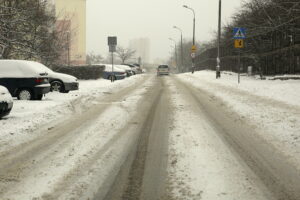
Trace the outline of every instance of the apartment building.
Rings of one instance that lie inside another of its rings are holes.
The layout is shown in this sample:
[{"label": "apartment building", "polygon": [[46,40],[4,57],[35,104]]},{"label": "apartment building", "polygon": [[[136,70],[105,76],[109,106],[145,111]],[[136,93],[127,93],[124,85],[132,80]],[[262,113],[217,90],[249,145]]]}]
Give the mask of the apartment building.
[{"label": "apartment building", "polygon": [[55,5],[56,16],[58,17],[58,21],[57,28],[65,27],[67,26],[69,30],[67,30],[68,34],[67,39],[69,40],[68,47],[66,51],[62,56],[62,61],[66,64],[77,65],[81,65],[86,64],[86,0],[52,0]]}]

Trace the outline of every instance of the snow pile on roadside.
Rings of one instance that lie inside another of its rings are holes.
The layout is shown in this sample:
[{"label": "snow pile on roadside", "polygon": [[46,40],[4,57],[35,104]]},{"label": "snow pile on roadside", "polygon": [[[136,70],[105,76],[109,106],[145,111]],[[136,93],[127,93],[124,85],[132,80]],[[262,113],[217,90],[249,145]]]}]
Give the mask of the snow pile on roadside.
[{"label": "snow pile on roadside", "polygon": [[79,85],[80,89],[76,91],[72,91],[68,94],[58,93],[55,92],[46,94],[46,97],[41,101],[22,101],[14,100],[14,107],[10,115],[1,120],[0,121],[0,125],[1,129],[0,134],[0,152],[4,149],[30,140],[39,135],[33,135],[32,132],[36,129],[52,122],[56,123],[60,120],[62,121],[75,112],[79,113],[89,107],[95,104],[94,100],[103,96],[108,95],[112,92],[122,91],[122,89],[133,85],[144,78],[144,75],[136,76],[112,83],[108,80],[101,79],[97,80],[80,81]]},{"label": "snow pile on roadside", "polygon": [[217,102],[221,102],[234,112],[240,116],[240,119],[250,124],[254,127],[257,137],[262,138],[285,156],[291,165],[292,165],[299,169],[300,163],[300,90],[300,80],[283,81],[257,80],[247,77],[243,77],[240,84],[237,83],[237,77],[229,75],[222,75],[221,79],[216,80],[214,72],[208,71],[201,71],[194,74],[186,74],[178,75],[177,77],[184,82],[197,88],[208,93],[211,98]]},{"label": "snow pile on roadside", "polygon": [[0,86],[0,102],[5,102],[10,103],[12,102],[12,98],[10,94],[6,88],[2,86]]},{"label": "snow pile on roadside", "polygon": [[193,74],[185,73],[178,76],[189,81],[194,81],[196,77],[199,81],[196,82],[202,82],[204,86],[215,85],[222,86],[224,90],[231,88],[247,92],[250,94],[256,95],[273,99],[284,102],[284,103],[296,105],[300,106],[300,80],[287,80],[283,81],[279,80],[261,80],[253,78],[254,77],[241,76],[241,82],[242,83],[238,84],[238,78],[237,74],[232,72],[223,74],[222,72],[221,79],[215,79],[215,72],[206,70],[204,71],[198,71]]},{"label": "snow pile on roadside", "polygon": [[13,187],[5,193],[4,197],[8,199],[39,199],[46,196],[50,199],[93,199],[100,186],[109,186],[109,182],[114,180],[111,176],[117,173],[126,158],[137,137],[136,133],[132,130],[137,125],[127,126],[129,122],[136,113],[138,104],[146,91],[147,93],[147,86],[151,85],[152,80],[148,80],[148,85],[147,83],[142,87],[124,96],[120,102],[108,102],[108,108],[99,116],[94,118],[82,126],[75,130],[74,137],[60,140],[54,146],[61,146],[57,152],[50,149],[45,154],[47,159],[40,158],[35,158],[35,165],[26,173],[21,175],[22,179],[15,183]]},{"label": "snow pile on roadside", "polygon": [[206,119],[206,114],[191,100],[188,102],[182,92],[178,92],[178,88],[172,86],[172,101],[175,108],[174,117],[174,128],[170,133],[169,160],[169,170],[168,168],[169,177],[167,189],[170,193],[171,199],[177,200],[196,199],[210,200],[214,199],[225,200],[237,199],[250,200],[255,199],[259,200],[268,199],[269,195],[266,188],[256,176],[248,168],[241,164],[239,159],[234,155],[219,136],[215,127],[210,120]]}]

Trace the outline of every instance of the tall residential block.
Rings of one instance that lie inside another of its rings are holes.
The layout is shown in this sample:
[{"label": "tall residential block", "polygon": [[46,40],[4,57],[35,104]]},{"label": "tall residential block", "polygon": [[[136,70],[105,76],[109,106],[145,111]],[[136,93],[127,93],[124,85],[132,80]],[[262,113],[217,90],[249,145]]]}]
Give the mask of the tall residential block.
[{"label": "tall residential block", "polygon": [[150,39],[148,38],[137,38],[129,41],[129,48],[130,48],[136,51],[136,56],[141,58],[143,63],[149,63],[150,59]]},{"label": "tall residential block", "polygon": [[56,15],[58,18],[58,23],[57,27],[60,28],[65,25],[67,25],[68,33],[69,33],[67,38],[69,41],[69,46],[65,55],[62,55],[62,60],[64,60],[65,64],[69,64],[76,65],[86,64],[86,0],[54,0],[55,6]]}]

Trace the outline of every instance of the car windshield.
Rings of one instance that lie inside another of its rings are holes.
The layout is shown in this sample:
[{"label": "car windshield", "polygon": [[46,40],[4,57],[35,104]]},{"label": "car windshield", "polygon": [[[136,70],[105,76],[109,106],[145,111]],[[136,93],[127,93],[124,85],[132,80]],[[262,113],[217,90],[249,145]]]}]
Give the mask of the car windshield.
[{"label": "car windshield", "polygon": [[[300,200],[300,0],[0,0],[0,200]],[[8,88],[5,95],[1,86]]]}]

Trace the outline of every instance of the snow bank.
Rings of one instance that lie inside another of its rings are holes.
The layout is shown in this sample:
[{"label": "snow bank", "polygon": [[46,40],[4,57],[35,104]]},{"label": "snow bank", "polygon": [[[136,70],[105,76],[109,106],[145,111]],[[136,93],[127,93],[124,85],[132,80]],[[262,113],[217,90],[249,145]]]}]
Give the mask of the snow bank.
[{"label": "snow bank", "polygon": [[4,102],[11,103],[13,100],[9,92],[5,87],[1,86],[0,87],[0,102]]},{"label": "snow bank", "polygon": [[221,200],[231,200],[236,199],[251,200],[255,199],[258,200],[271,199],[266,188],[253,172],[241,162],[219,136],[218,130],[213,123],[206,117],[206,113],[191,101],[187,101],[182,91],[178,88],[173,86],[171,89],[173,106],[176,108],[173,117],[174,119],[172,131],[170,132],[169,157],[169,164],[168,171],[169,177],[167,189],[172,197],[169,199],[193,199],[212,200],[216,199]]},{"label": "snow bank", "polygon": [[197,78],[198,82],[202,82],[203,84],[207,84],[207,86],[212,85],[222,86],[223,90],[229,89],[233,89],[242,91],[246,92],[250,94],[256,95],[283,102],[289,104],[300,106],[300,80],[284,80],[286,81],[278,80],[261,80],[246,76],[241,76],[241,82],[242,83],[238,84],[238,77],[236,73],[231,72],[226,74],[222,73],[221,79],[215,79],[215,71],[200,71],[193,74],[186,73],[178,76],[189,81],[196,80],[191,78]]},{"label": "snow bank", "polygon": [[257,80],[250,77],[242,77],[241,84],[237,84],[237,76],[222,74],[221,79],[215,79],[215,73],[211,71],[201,71],[194,74],[184,74],[178,75],[179,79],[188,84],[207,92],[211,97],[212,99],[216,99],[234,112],[240,116],[240,120],[242,120],[254,127],[253,133],[258,137],[272,145],[275,149],[286,157],[289,164],[299,169],[300,163],[300,86],[300,80],[275,81],[267,80]]}]

